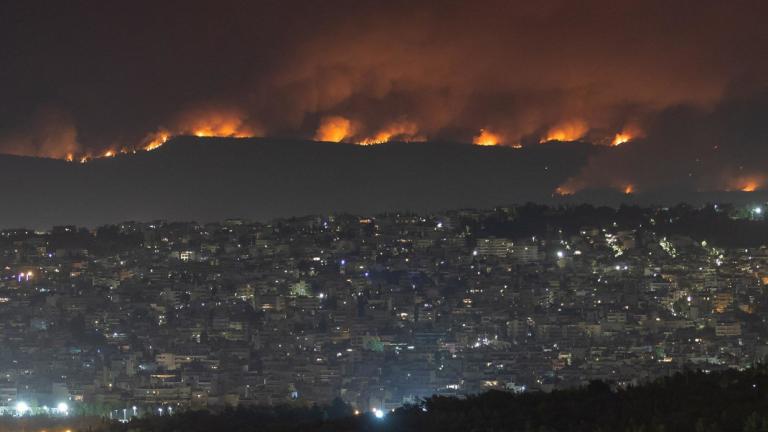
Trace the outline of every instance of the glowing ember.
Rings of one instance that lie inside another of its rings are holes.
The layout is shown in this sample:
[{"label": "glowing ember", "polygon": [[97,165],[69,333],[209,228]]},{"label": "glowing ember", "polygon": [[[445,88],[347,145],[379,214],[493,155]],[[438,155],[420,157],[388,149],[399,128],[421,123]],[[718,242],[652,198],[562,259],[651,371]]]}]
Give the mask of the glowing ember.
[{"label": "glowing ember", "polygon": [[611,143],[612,146],[617,146],[625,143],[633,139],[633,136],[626,132],[620,132],[615,135],[615,136],[612,142]]},{"label": "glowing ember", "polygon": [[113,157],[115,156],[115,152],[113,150],[109,150],[104,153],[103,157]]},{"label": "glowing ember", "polygon": [[380,133],[375,136],[371,138],[366,138],[356,143],[359,145],[366,146],[373,145],[382,144],[386,143],[390,141],[390,137],[387,135],[383,135]]},{"label": "glowing ember", "polygon": [[628,195],[634,193],[634,186],[630,184],[624,188],[624,193]]},{"label": "glowing ember", "polygon": [[316,141],[339,142],[353,134],[352,126],[350,120],[340,116],[330,116],[322,119],[321,123],[316,132],[314,138]]},{"label": "glowing ember", "polygon": [[473,140],[473,144],[483,146],[495,146],[500,144],[501,140],[500,136],[489,131],[485,129],[481,129],[479,135],[475,136]]},{"label": "glowing ember", "polygon": [[560,124],[550,129],[544,139],[540,140],[541,143],[552,141],[575,141],[581,139],[589,130],[588,125],[583,120],[572,120]]}]

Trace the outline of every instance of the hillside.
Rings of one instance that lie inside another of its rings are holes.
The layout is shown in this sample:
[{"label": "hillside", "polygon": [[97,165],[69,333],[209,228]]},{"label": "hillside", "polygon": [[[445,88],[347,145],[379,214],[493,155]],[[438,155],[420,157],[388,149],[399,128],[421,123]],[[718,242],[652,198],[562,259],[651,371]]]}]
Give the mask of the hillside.
[{"label": "hillside", "polygon": [[629,195],[613,190],[586,190],[565,198],[553,194],[558,185],[577,173],[590,157],[609,149],[580,142],[556,142],[519,149],[448,143],[393,143],[371,146],[277,139],[176,137],[154,151],[93,160],[83,165],[60,160],[0,155],[0,190],[4,204],[0,219],[0,228],[49,228],[53,225],[70,224],[89,226],[133,220],[192,220],[203,222],[235,217],[268,220],[276,217],[345,212],[364,214],[395,210],[431,211],[452,208],[476,207],[483,208],[527,202],[554,204],[586,202],[613,205],[626,202],[644,205],[660,204],[722,202],[748,202],[768,199],[766,192],[725,192],[703,193],[669,188]]},{"label": "hillside", "polygon": [[564,143],[520,149],[437,143],[391,144],[367,147],[353,145],[289,140],[178,137],[155,151],[94,160],[83,165],[64,161],[0,155],[0,180],[4,205],[0,218],[0,227],[24,227],[47,228],[54,224],[94,225],[129,220],[148,220],[157,219],[206,221],[240,217],[262,220],[282,216],[349,211],[363,214],[394,209],[425,211],[461,207],[486,207],[515,202],[547,200],[557,186],[599,148],[586,144]]}]

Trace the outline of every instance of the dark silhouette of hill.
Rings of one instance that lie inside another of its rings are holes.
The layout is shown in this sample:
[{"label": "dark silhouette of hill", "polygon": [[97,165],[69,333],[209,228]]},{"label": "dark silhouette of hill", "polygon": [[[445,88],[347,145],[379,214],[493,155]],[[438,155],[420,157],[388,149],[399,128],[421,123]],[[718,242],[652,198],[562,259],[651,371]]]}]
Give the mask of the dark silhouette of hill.
[{"label": "dark silhouette of hill", "polygon": [[506,203],[545,200],[563,179],[571,175],[599,148],[583,143],[557,143],[525,149],[493,148],[444,143],[397,143],[368,147],[353,145],[289,140],[177,137],[155,151],[94,160],[84,165],[65,161],[0,155],[0,179],[4,204],[0,220],[1,227],[44,227],[68,223],[91,226],[121,221],[162,219],[204,221],[240,217],[262,220],[276,217],[345,211],[367,213],[396,209],[424,211],[460,207],[488,207]]},{"label": "dark silhouette of hill", "polygon": [[606,148],[578,142],[555,142],[518,149],[447,143],[394,143],[366,147],[354,145],[294,140],[176,137],[155,151],[94,160],[85,164],[38,158],[0,155],[0,179],[3,208],[0,218],[0,227],[48,228],[57,224],[96,225],[132,220],[195,220],[201,222],[237,217],[264,221],[275,217],[340,212],[367,214],[393,210],[434,211],[444,209],[470,207],[483,208],[527,202],[549,203],[642,204],[752,200],[765,197],[764,193],[728,193],[700,194],[672,188],[629,196],[617,191],[588,191],[567,197],[554,196],[553,191],[568,178],[576,174],[589,158]]}]

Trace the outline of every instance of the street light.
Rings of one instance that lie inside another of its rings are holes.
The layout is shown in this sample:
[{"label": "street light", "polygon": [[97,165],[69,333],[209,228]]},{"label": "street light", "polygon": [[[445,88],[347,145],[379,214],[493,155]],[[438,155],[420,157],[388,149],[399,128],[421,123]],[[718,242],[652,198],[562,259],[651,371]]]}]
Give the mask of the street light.
[{"label": "street light", "polygon": [[59,414],[67,415],[68,413],[69,408],[67,403],[63,402],[59,402],[57,406],[57,410]]},{"label": "street light", "polygon": [[30,410],[30,409],[29,405],[25,402],[24,401],[20,401],[15,405],[15,409],[17,413],[17,415],[22,416]]}]

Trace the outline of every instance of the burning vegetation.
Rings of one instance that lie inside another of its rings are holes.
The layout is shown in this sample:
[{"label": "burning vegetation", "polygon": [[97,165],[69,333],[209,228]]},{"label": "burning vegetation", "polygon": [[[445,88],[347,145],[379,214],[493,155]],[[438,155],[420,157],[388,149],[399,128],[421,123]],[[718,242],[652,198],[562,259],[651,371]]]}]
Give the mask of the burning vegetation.
[{"label": "burning vegetation", "polygon": [[500,144],[501,140],[500,136],[486,129],[481,129],[479,134],[473,138],[473,144],[481,146],[495,146]]},{"label": "burning vegetation", "polygon": [[541,143],[553,141],[576,141],[584,137],[589,130],[587,123],[579,119],[575,119],[561,123],[549,129],[544,139],[540,140]]},{"label": "burning vegetation", "polygon": [[399,121],[391,124],[381,130],[371,137],[365,138],[356,143],[360,145],[372,145],[381,144],[394,141],[401,141],[405,142],[418,141],[426,141],[426,137],[419,135],[419,129],[416,123],[408,121]]},{"label": "burning vegetation", "polygon": [[316,141],[337,142],[341,142],[346,138],[354,134],[351,121],[345,117],[339,116],[329,116],[323,118],[315,134],[314,138]]},{"label": "burning vegetation", "polygon": [[725,190],[730,191],[753,192],[760,190],[764,187],[766,180],[762,175],[749,175],[747,176],[738,176],[728,181]]}]

